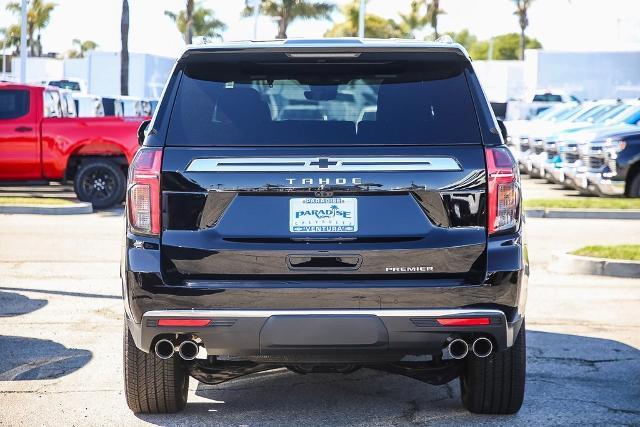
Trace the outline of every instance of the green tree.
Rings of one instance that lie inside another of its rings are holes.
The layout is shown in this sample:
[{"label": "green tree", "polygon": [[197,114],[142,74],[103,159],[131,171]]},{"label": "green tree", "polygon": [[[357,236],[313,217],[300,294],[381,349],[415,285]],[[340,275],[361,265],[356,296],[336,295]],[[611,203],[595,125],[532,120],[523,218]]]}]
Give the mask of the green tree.
[{"label": "green tree", "polygon": [[20,25],[14,24],[7,27],[0,29],[0,33],[2,37],[4,49],[14,49],[14,54],[19,54],[21,29]]},{"label": "green tree", "polygon": [[[261,0],[260,7],[260,14],[272,17],[277,21],[278,31],[276,38],[281,39],[287,38],[287,30],[289,25],[296,19],[322,19],[331,20],[330,14],[334,11],[335,5],[330,3],[300,0]],[[254,8],[247,2],[242,16],[252,16],[254,12]]]},{"label": "green tree", "polygon": [[[406,38],[410,36],[408,29],[391,19],[387,19],[377,15],[371,14],[365,15],[365,37],[380,38]],[[345,18],[345,21],[334,25],[332,28],[325,33],[325,37],[354,37],[358,34],[359,0],[352,0],[352,2],[347,4],[340,9]]]},{"label": "green tree", "polygon": [[475,42],[471,44],[471,46],[467,49],[470,56],[473,60],[484,60],[488,59],[489,42],[485,40],[481,40]]},{"label": "green tree", "polygon": [[95,50],[99,45],[93,41],[89,40],[83,41],[79,39],[73,39],[72,43],[74,44],[74,49],[68,51],[66,55],[70,58],[83,58],[86,53],[90,51]]},{"label": "green tree", "polygon": [[406,14],[400,13],[400,25],[408,32],[415,36],[414,32],[423,28],[429,23],[428,16],[422,12],[422,7],[424,3],[417,0],[413,0],[410,5],[410,11]]},{"label": "green tree", "polygon": [[[434,31],[434,40],[437,40],[439,38],[438,27],[438,16],[447,12],[440,8],[440,0],[432,0],[427,3],[427,8],[426,19],[431,25]],[[425,0],[426,3],[429,0]]]},{"label": "green tree", "polygon": [[459,32],[450,32],[444,33],[451,37],[454,41],[454,42],[458,43],[464,47],[468,52],[478,41],[476,36],[470,33],[468,29],[464,29]]},{"label": "green tree", "polygon": [[212,38],[222,38],[222,31],[226,30],[226,25],[221,21],[215,18],[214,11],[204,7],[199,3],[192,0],[187,0],[185,9],[177,13],[170,11],[165,11],[165,15],[169,17],[176,25],[178,30],[183,36],[186,44],[191,44],[194,36],[202,36]]},{"label": "green tree", "polygon": [[519,24],[521,30],[520,33],[520,46],[519,59],[522,60],[524,59],[524,53],[526,46],[526,40],[525,31],[529,24],[528,15],[528,11],[530,7],[534,0],[513,0],[515,4],[516,8],[514,15],[518,16]]},{"label": "green tree", "polygon": [[[56,6],[56,3],[45,2],[41,0],[30,0],[27,13],[27,44],[31,56],[42,56],[41,30],[45,28],[50,22],[51,13]],[[15,14],[20,15],[21,11],[21,3],[18,1],[12,1],[7,4],[6,9]]]},{"label": "green tree", "polygon": [[129,72],[129,54],[128,45],[129,23],[129,7],[128,0],[123,0],[122,4],[121,23],[121,54],[120,77],[120,81],[121,95],[125,96],[129,94],[128,88]]},{"label": "green tree", "polygon": [[[478,41],[472,44],[468,50],[471,57],[476,60],[481,60],[488,59],[490,45],[493,41],[492,54],[492,59],[497,60],[515,60],[519,59],[520,45],[520,35],[516,33],[508,33],[494,37],[489,41]],[[543,47],[537,39],[526,37],[525,43],[525,47],[529,49],[539,49]]]}]

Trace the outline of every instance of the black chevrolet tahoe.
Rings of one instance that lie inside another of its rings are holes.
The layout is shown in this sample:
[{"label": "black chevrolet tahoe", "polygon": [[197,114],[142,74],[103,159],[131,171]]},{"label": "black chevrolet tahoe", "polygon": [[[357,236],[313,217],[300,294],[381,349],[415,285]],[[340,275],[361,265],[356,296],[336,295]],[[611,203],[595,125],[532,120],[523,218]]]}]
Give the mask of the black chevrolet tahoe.
[{"label": "black chevrolet tahoe", "polygon": [[186,406],[189,377],[211,385],[249,374],[284,367],[297,374],[324,372],[348,374],[360,368],[377,369],[437,385],[459,379],[463,406],[474,413],[509,414],[518,411],[523,401],[525,378],[525,308],[528,271],[518,169],[503,141],[502,124],[495,119],[464,48],[456,44],[390,40],[326,39],[231,43],[189,47],[177,61],[152,120],[143,124],[138,133],[142,146],[130,167],[126,209],[126,226],[121,269],[125,307],[124,378],[127,403],[135,413],[177,412]]}]

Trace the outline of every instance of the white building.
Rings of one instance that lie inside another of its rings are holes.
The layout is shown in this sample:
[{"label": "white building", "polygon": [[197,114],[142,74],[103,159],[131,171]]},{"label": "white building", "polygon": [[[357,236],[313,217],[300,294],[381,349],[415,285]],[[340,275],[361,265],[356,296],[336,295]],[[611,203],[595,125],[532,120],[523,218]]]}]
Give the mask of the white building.
[{"label": "white building", "polygon": [[[66,59],[44,58],[28,58],[27,67],[27,81],[35,83],[54,79],[71,78],[81,80],[85,83],[89,93],[102,96],[115,96],[120,94],[120,54],[111,52],[91,51],[83,58]],[[129,95],[141,98],[158,98],[175,62],[174,58],[163,57],[149,54],[130,53],[129,62]],[[15,57],[12,61],[12,73],[15,77],[20,74],[20,59]]]},{"label": "white building", "polygon": [[504,102],[513,99],[521,99],[529,101],[535,92],[544,91],[564,92],[582,99],[625,98],[640,97],[640,51],[582,52],[551,51],[541,50],[526,50],[524,61],[474,61],[474,66],[490,100],[500,102]]}]

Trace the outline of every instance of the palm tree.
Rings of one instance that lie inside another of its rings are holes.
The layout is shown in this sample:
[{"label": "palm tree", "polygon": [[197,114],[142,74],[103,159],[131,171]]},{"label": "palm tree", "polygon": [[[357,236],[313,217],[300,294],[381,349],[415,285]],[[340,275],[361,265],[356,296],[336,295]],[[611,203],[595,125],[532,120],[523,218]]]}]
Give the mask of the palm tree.
[{"label": "palm tree", "polygon": [[[260,11],[261,14],[275,18],[278,25],[278,32],[275,38],[282,39],[287,38],[287,30],[289,25],[295,20],[299,18],[306,19],[331,19],[330,14],[335,9],[335,5],[331,3],[300,0],[261,0]],[[254,12],[254,8],[247,3],[242,15],[251,16]]]},{"label": "palm tree", "polygon": [[432,0],[429,3],[428,0],[424,0],[427,7],[426,18],[428,22],[430,22],[431,26],[434,31],[434,40],[437,40],[439,38],[438,27],[438,16],[447,12],[440,8],[440,0]]},{"label": "palm tree", "polygon": [[176,25],[180,33],[182,33],[186,44],[192,44],[193,36],[201,36],[213,38],[222,38],[222,31],[226,30],[226,25],[221,21],[215,18],[213,10],[205,8],[191,0],[187,0],[186,9],[176,13],[169,11],[165,11],[165,15],[169,17]]},{"label": "palm tree", "polygon": [[399,13],[400,17],[401,25],[409,32],[413,34],[415,30],[419,30],[429,23],[427,15],[423,15],[421,10],[423,3],[417,0],[412,0],[410,7],[411,8],[409,13],[405,14]]},{"label": "palm tree", "polygon": [[[398,23],[392,19],[388,19],[378,15],[367,13],[365,17],[365,37],[374,38],[405,38],[410,36],[408,29],[403,25]],[[353,0],[341,7],[341,11],[346,21],[336,24],[323,35],[326,37],[354,37],[358,35],[359,12],[360,0]]]},{"label": "palm tree", "polygon": [[72,43],[74,44],[75,49],[68,51],[67,56],[70,58],[83,58],[85,54],[90,51],[95,50],[99,45],[93,41],[89,40],[83,41],[79,39],[73,39]]},{"label": "palm tree", "polygon": [[520,28],[521,29],[520,36],[520,50],[519,59],[522,60],[524,59],[524,53],[526,46],[526,42],[525,31],[529,24],[528,17],[528,10],[534,0],[513,0],[516,6],[516,10],[513,14],[518,16]]},{"label": "palm tree", "polygon": [[[27,41],[31,56],[42,56],[41,30],[45,28],[49,24],[51,13],[56,6],[56,3],[44,2],[41,0],[31,0],[29,8],[27,12]],[[17,1],[12,1],[7,4],[6,9],[17,14],[21,14],[21,3]]]},{"label": "palm tree", "polygon": [[120,25],[121,33],[121,42],[122,46],[121,51],[121,60],[120,79],[121,95],[128,95],[129,65],[128,37],[129,31],[129,9],[128,0],[123,0],[122,4],[121,27]]},{"label": "palm tree", "polygon": [[3,48],[6,49],[13,48],[15,55],[19,54],[20,46],[20,41],[21,29],[19,24],[14,24],[7,27],[0,29],[0,33],[3,39]]}]

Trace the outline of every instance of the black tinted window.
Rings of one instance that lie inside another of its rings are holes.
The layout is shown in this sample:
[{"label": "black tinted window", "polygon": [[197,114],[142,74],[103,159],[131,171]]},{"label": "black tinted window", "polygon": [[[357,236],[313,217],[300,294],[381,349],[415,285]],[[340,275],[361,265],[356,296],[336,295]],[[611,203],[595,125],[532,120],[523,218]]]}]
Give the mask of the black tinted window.
[{"label": "black tinted window", "polygon": [[26,90],[0,90],[0,119],[13,119],[21,117],[25,115],[29,112],[29,92]]},{"label": "black tinted window", "polygon": [[534,96],[533,101],[536,102],[560,102],[563,100],[562,99],[561,95],[547,94],[539,94]]},{"label": "black tinted window", "polygon": [[464,73],[464,64],[456,62],[412,61],[382,62],[378,64],[356,63],[341,64],[311,63],[299,64],[283,62],[274,63],[200,63],[187,65],[179,86],[169,125],[167,145],[219,145],[428,144],[480,143],[477,118]]},{"label": "black tinted window", "polygon": [[77,82],[65,80],[59,80],[55,81],[49,81],[48,85],[56,87],[73,91],[81,91],[81,88],[79,83]]}]

